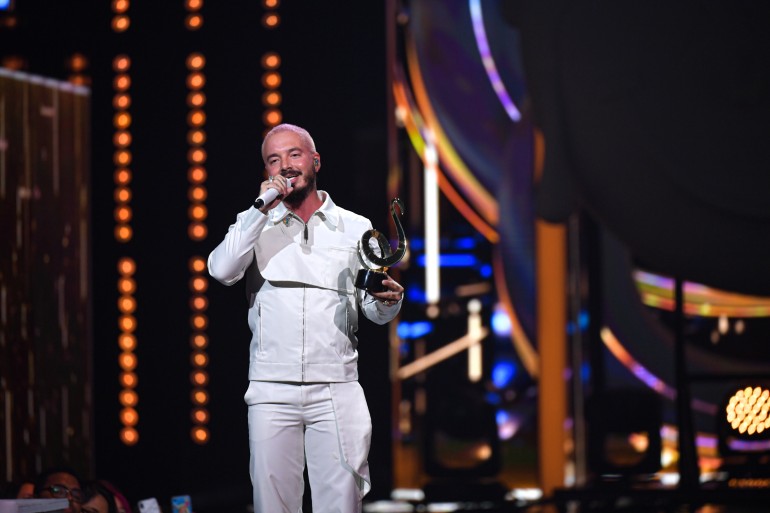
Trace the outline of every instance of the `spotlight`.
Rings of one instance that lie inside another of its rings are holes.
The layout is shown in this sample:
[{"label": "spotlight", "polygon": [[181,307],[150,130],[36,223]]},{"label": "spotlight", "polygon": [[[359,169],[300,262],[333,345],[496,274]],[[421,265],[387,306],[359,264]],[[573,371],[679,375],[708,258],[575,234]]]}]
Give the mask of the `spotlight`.
[{"label": "spotlight", "polygon": [[726,395],[716,416],[719,451],[724,461],[723,469],[733,477],[770,477],[770,471],[767,467],[770,462],[770,383],[747,383],[730,390]]}]

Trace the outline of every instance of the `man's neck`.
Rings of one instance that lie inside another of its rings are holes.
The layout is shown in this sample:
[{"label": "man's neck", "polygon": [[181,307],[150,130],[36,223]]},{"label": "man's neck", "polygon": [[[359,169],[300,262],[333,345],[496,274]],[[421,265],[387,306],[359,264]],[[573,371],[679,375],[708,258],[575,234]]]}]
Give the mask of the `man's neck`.
[{"label": "man's neck", "polygon": [[315,212],[322,206],[323,202],[318,194],[317,190],[312,190],[299,205],[293,205],[286,203],[287,208],[300,218],[306,223],[307,223]]}]

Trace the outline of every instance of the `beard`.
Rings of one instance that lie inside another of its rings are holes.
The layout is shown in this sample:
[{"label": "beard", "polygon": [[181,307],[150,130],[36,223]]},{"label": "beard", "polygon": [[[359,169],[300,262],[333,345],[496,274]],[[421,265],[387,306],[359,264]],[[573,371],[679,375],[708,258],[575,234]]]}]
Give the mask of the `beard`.
[{"label": "beard", "polygon": [[294,209],[300,206],[304,200],[308,197],[310,193],[316,189],[316,175],[315,173],[305,177],[306,181],[306,185],[299,187],[293,187],[291,191],[282,201],[290,208]]}]

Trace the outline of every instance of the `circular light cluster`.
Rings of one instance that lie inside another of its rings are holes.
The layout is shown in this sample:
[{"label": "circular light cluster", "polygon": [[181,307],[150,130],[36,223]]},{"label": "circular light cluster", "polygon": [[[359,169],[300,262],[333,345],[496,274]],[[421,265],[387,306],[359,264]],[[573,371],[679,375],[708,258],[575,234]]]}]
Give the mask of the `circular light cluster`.
[{"label": "circular light cluster", "polygon": [[726,420],[734,430],[743,435],[753,435],[762,433],[770,428],[770,418],[767,413],[770,409],[770,390],[758,386],[754,387],[749,386],[736,392],[730,398],[726,407]]}]

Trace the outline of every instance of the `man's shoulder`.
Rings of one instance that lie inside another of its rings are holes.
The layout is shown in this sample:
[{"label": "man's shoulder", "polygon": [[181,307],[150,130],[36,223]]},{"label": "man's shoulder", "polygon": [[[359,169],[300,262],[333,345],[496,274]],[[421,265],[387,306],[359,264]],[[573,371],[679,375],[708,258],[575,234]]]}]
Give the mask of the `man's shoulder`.
[{"label": "man's shoulder", "polygon": [[348,221],[362,223],[366,224],[370,224],[370,220],[364,216],[356,213],[347,209],[337,206],[339,213],[340,217]]}]

